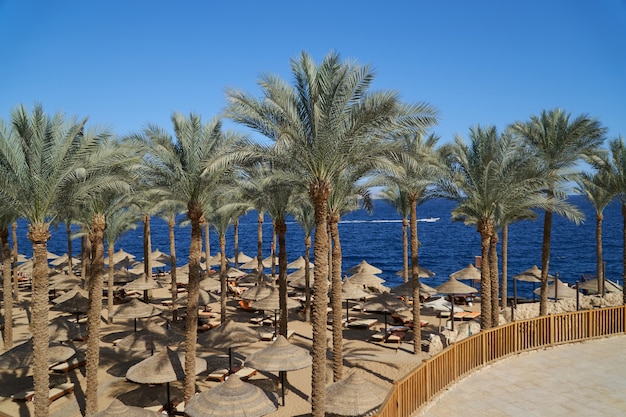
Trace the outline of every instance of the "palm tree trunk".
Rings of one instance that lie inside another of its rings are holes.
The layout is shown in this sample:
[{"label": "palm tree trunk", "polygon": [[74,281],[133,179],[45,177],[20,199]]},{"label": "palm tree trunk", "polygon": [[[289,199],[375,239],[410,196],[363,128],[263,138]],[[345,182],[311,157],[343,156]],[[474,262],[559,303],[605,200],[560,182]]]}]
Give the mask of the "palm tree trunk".
[{"label": "palm tree trunk", "polygon": [[409,197],[410,207],[409,223],[410,227],[411,270],[412,292],[413,304],[412,308],[413,322],[413,329],[414,333],[413,340],[413,353],[417,354],[421,353],[421,324],[420,307],[419,272],[418,249],[419,245],[417,223],[417,197]]},{"label": "palm tree trunk", "polygon": [[200,223],[200,219],[202,216],[202,209],[198,202],[188,202],[188,217],[191,223],[191,238],[189,256],[189,273],[188,296],[186,318],[185,343],[186,344],[185,361],[184,400],[187,401],[195,394],[195,370],[198,316],[198,303],[200,272],[200,261],[202,245],[202,231]]},{"label": "palm tree trunk", "polygon": [[19,302],[19,290],[18,267],[18,252],[17,229],[17,222],[12,222],[12,230],[13,252],[13,283],[14,299],[16,303]]},{"label": "palm tree trunk", "polygon": [[286,240],[287,226],[284,219],[277,219],[275,222],[275,229],[277,233],[279,250],[278,261],[278,273],[279,294],[280,312],[280,320],[279,333],[284,336],[287,337],[288,323],[287,294],[287,257]]},{"label": "palm tree trunk", "polygon": [[107,310],[108,324],[112,324],[112,319],[111,314],[113,310],[114,300],[114,259],[113,259],[115,251],[113,242],[108,242],[108,260],[109,258],[108,267],[108,274],[107,297]]},{"label": "palm tree trunk", "polygon": [[491,297],[491,282],[489,258],[490,242],[491,236],[493,233],[493,224],[489,221],[482,220],[478,226],[478,231],[481,236],[481,290],[480,294],[481,300],[481,329],[487,329],[491,328],[493,322],[492,318]]},{"label": "palm tree trunk", "polygon": [[332,324],[333,346],[333,383],[342,380],[343,362],[342,307],[342,299],[341,295],[342,283],[342,253],[338,225],[339,219],[339,215],[329,215],[329,229],[333,244],[332,249],[331,300],[332,313],[333,319]]},{"label": "palm tree trunk", "polygon": [[143,236],[144,250],[144,272],[147,277],[152,277],[152,270],[151,253],[152,255],[151,246],[151,241],[150,218],[150,214],[144,214],[143,218],[144,232]]},{"label": "palm tree trunk", "polygon": [[257,220],[257,258],[258,262],[257,266],[258,270],[258,282],[261,283],[262,279],[263,269],[263,265],[262,240],[263,232],[262,227],[264,219],[263,218],[263,213],[259,210]]},{"label": "palm tree trunk", "polygon": [[85,392],[86,400],[86,415],[90,416],[98,412],[98,379],[100,336],[100,323],[102,308],[103,276],[104,270],[104,232],[106,225],[106,220],[104,214],[94,214],[92,221],[92,231],[89,237],[92,243],[93,253],[92,265],[90,271],[92,275],[89,293],[88,328],[88,334],[86,354],[86,388]]},{"label": "palm tree trunk", "polygon": [[68,224],[66,224],[67,243],[68,263],[68,270],[70,275],[74,274],[73,273],[73,262],[72,258],[73,254],[72,250],[71,229],[71,223],[70,225],[68,221]]},{"label": "palm tree trunk", "polygon": [[11,280],[11,250],[8,240],[9,232],[8,227],[0,228],[0,241],[2,246],[3,264],[3,291],[4,301],[3,305],[4,311],[4,349],[7,350],[11,348],[13,344],[13,319],[12,315],[13,311],[13,300]]},{"label": "palm tree trunk", "polygon": [[48,278],[47,245],[50,235],[47,224],[42,223],[30,224],[28,231],[28,237],[33,246],[33,259],[31,314],[31,331],[33,335],[34,358],[33,363],[34,403],[34,417],[47,417],[49,413],[49,388],[48,355],[49,336],[48,331]]},{"label": "palm tree trunk", "polygon": [[409,261],[408,250],[408,220],[406,217],[402,219],[403,249],[403,278],[405,283],[408,282]]},{"label": "palm tree trunk", "polygon": [[[311,299],[310,276],[310,258],[311,238],[308,234],[305,238],[305,322],[309,323],[311,320]],[[625,234],[626,237],[626,231]],[[626,266],[626,260],[625,263]]]},{"label": "palm tree trunk", "polygon": [[499,296],[498,273],[498,261],[497,248],[498,236],[497,232],[494,232],[490,239],[489,269],[491,285],[491,298],[492,320],[492,327],[497,327],[499,324]]},{"label": "palm tree trunk", "polygon": [[205,258],[207,273],[211,270],[210,266],[211,255],[210,246],[210,227],[209,223],[205,218],[203,225],[204,229],[205,243]]},{"label": "palm tree trunk", "polygon": [[175,219],[173,218],[168,222],[169,232],[170,255],[171,279],[171,285],[172,309],[173,319],[176,320],[177,318],[176,314],[177,310],[176,304],[177,296],[177,271],[176,262],[175,229]]},{"label": "palm tree trunk", "polygon": [[238,219],[235,219],[233,223],[233,234],[234,252],[235,268],[239,268],[239,223]]},{"label": "palm tree trunk", "polygon": [[508,224],[504,223],[502,231],[502,265],[501,288],[501,307],[506,310],[507,307],[508,293]]},{"label": "palm tree trunk", "polygon": [[542,265],[540,299],[540,316],[543,316],[547,315],[548,296],[548,279],[550,259],[550,251],[551,235],[552,219],[553,213],[546,209],[544,216],[544,223],[542,247]]},{"label": "palm tree trunk", "polygon": [[226,306],[227,284],[226,252],[225,249],[226,243],[226,239],[225,234],[221,233],[219,237],[219,242],[221,258],[220,267],[220,282],[221,286],[220,303],[221,323],[224,323],[226,320]]},{"label": "palm tree trunk", "polygon": [[276,225],[274,220],[272,223],[273,232],[272,235],[271,252],[270,257],[271,255],[271,275],[274,280],[276,276],[276,274],[275,276],[276,268],[276,258],[275,254],[276,248],[276,240],[277,238]]},{"label": "palm tree trunk", "polygon": [[312,417],[325,417],[326,365],[327,337],[326,324],[327,320],[328,290],[327,280],[329,267],[328,262],[328,255],[329,251],[327,225],[327,202],[332,188],[327,182],[319,180],[310,184],[309,195],[313,203],[315,220],[314,253],[314,292],[312,318],[312,331],[313,335],[312,346],[312,378],[311,382],[312,390],[311,396],[312,410]]},{"label": "palm tree trunk", "polygon": [[602,297],[604,294],[603,285],[604,287],[603,262],[602,235],[603,213],[596,213],[596,229],[595,233],[596,243],[596,266],[597,270],[598,294]]}]

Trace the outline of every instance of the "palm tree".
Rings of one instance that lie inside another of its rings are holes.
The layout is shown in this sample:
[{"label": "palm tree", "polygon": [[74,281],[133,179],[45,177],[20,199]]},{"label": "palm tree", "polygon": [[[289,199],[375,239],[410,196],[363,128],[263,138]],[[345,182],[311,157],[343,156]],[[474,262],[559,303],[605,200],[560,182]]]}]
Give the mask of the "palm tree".
[{"label": "palm tree", "polygon": [[404,282],[408,282],[409,263],[408,250],[408,233],[410,210],[410,204],[407,197],[407,193],[403,191],[397,186],[389,187],[382,190],[381,195],[387,202],[395,208],[402,218],[402,231],[403,253],[403,278]]},{"label": "palm tree", "polygon": [[116,210],[111,210],[106,217],[106,228],[104,232],[107,243],[108,257],[108,277],[107,300],[108,323],[112,324],[112,318],[111,314],[113,309],[114,293],[114,280],[115,264],[114,260],[115,246],[118,240],[127,232],[136,228],[139,221],[141,221],[141,216],[136,206],[124,204]]},{"label": "palm tree", "polygon": [[[610,157],[609,163],[605,165],[605,167],[616,186],[620,199],[622,216],[623,218],[623,229],[622,233],[623,237],[623,278],[626,277],[626,146],[622,137],[620,136],[609,141]],[[623,304],[626,304],[626,284],[623,293]]]},{"label": "palm tree", "polygon": [[310,261],[311,235],[315,226],[315,222],[313,208],[309,200],[299,199],[298,203],[291,207],[290,212],[303,230],[304,236],[304,248],[305,248],[303,256],[305,260],[305,304],[304,308],[305,322],[310,322],[311,306],[310,270]]},{"label": "palm tree", "polygon": [[176,256],[175,235],[176,217],[184,212],[184,207],[180,202],[174,201],[166,201],[161,204],[159,204],[157,210],[159,217],[163,219],[167,224],[169,233],[170,261],[171,296],[172,300],[171,310],[173,315],[173,319],[177,320],[177,309],[176,302],[178,293]]},{"label": "palm tree", "polygon": [[419,268],[418,250],[419,246],[417,222],[417,206],[429,198],[427,190],[441,175],[441,163],[435,147],[440,137],[432,134],[425,139],[422,131],[416,134],[408,135],[399,135],[394,138],[398,150],[389,154],[389,158],[392,162],[391,170],[379,172],[376,180],[385,185],[397,185],[402,192],[406,193],[409,207],[409,219],[411,262],[411,277],[413,289],[413,298],[414,348],[414,354],[421,353],[420,321]]},{"label": "palm tree", "polygon": [[336,382],[342,379],[343,365],[343,348],[342,297],[342,255],[338,225],[342,215],[359,208],[359,198],[363,207],[371,213],[373,209],[368,187],[357,186],[355,178],[361,178],[363,174],[358,171],[347,171],[335,183],[328,202],[328,228],[331,239],[331,301],[333,353],[333,381]]},{"label": "palm tree", "polygon": [[204,214],[203,210],[210,202],[211,195],[208,191],[218,186],[220,181],[231,171],[234,163],[243,158],[243,152],[237,147],[242,138],[236,134],[222,132],[222,122],[216,118],[206,124],[202,124],[200,116],[192,113],[188,118],[175,112],[172,117],[175,135],[174,139],[165,131],[154,125],[149,126],[140,134],[133,137],[144,141],[149,148],[149,155],[144,162],[149,173],[145,178],[167,193],[167,199],[178,200],[187,207],[187,216],[191,224],[191,237],[189,255],[189,278],[185,341],[186,345],[185,366],[184,399],[188,400],[195,392],[195,361],[196,351],[198,302],[202,237],[201,220]]},{"label": "palm tree", "polygon": [[[48,416],[48,386],[49,380],[47,360],[49,338],[47,328],[48,306],[48,284],[47,243],[50,237],[49,227],[58,212],[58,208],[69,200],[78,205],[89,200],[94,190],[100,190],[108,187],[106,176],[92,175],[92,169],[87,163],[94,152],[98,151],[104,132],[85,129],[86,119],[79,120],[75,118],[68,120],[63,114],[47,115],[41,105],[36,105],[29,114],[24,106],[19,106],[12,111],[11,118],[14,135],[0,140],[0,194],[2,199],[10,203],[29,223],[28,239],[33,243],[34,264],[33,269],[33,289],[31,306],[32,328],[34,344],[34,359],[33,372],[35,417]],[[98,164],[97,170],[106,165],[116,165],[115,161],[105,156]]]},{"label": "palm tree", "polygon": [[324,415],[326,375],[326,340],[328,255],[329,251],[327,228],[327,201],[337,178],[348,167],[376,160],[380,155],[378,144],[394,130],[422,128],[435,122],[431,107],[424,105],[402,105],[394,92],[369,92],[374,76],[369,67],[342,61],[337,53],[331,52],[318,66],[309,55],[303,52],[299,58],[291,60],[291,70],[294,80],[293,86],[278,77],[265,74],[259,82],[263,96],[260,100],[248,94],[234,90],[227,90],[226,116],[260,133],[274,141],[276,150],[292,162],[292,169],[298,172],[306,183],[315,212],[314,267],[313,334],[312,361],[312,413],[315,417]]},{"label": "palm tree", "polygon": [[3,279],[3,296],[4,330],[4,344],[3,348],[8,351],[13,345],[13,306],[14,298],[12,284],[12,261],[11,250],[8,239],[9,233],[9,225],[15,221],[15,214],[8,208],[4,208],[0,214],[0,241],[3,265],[2,271]]},{"label": "palm tree", "polygon": [[497,253],[494,249],[497,242],[497,228],[501,223],[508,202],[517,202],[525,199],[532,208],[545,202],[539,199],[541,187],[544,183],[540,171],[536,170],[533,164],[529,164],[528,154],[506,135],[499,136],[495,127],[478,127],[470,129],[470,144],[466,144],[461,137],[456,137],[453,145],[445,148],[451,171],[448,177],[440,183],[440,191],[443,195],[457,200],[459,204],[453,211],[453,219],[463,221],[467,224],[476,226],[481,236],[481,327],[487,329],[498,323],[499,310],[498,306]]},{"label": "palm tree", "polygon": [[[571,115],[560,109],[543,111],[539,116],[532,116],[528,122],[516,122],[511,126],[512,132],[520,137],[527,146],[531,148],[543,164],[548,175],[551,179],[546,190],[548,197],[564,198],[562,187],[568,182],[576,178],[571,171],[583,157],[591,157],[599,153],[599,148],[604,141],[606,130],[598,121],[586,115],[581,115],[570,121]],[[548,285],[552,220],[552,210],[546,210],[544,216],[544,222],[542,248],[542,266],[540,308],[540,315],[547,315]],[[580,219],[572,208],[570,218]]]},{"label": "palm tree", "polygon": [[604,291],[604,278],[602,244],[602,225],[604,217],[603,214],[604,210],[608,205],[619,193],[619,185],[612,173],[615,172],[610,165],[611,161],[608,159],[599,162],[598,171],[594,173],[583,172],[577,182],[578,186],[576,191],[586,196],[587,199],[595,209],[596,219],[595,242],[596,240],[596,271],[598,286],[598,293],[603,297]]}]

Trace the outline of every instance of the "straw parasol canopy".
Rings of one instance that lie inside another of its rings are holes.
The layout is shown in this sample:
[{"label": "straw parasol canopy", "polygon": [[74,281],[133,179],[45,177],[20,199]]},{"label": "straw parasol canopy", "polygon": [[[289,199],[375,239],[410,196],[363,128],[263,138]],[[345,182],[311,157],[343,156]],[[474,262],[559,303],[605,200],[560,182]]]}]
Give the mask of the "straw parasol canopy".
[{"label": "straw parasol canopy", "polygon": [[[514,280],[518,280],[528,282],[536,283],[541,282],[541,277],[542,271],[536,266],[538,265],[533,265],[532,267],[525,271],[519,274],[514,276]],[[548,281],[554,281],[554,276],[548,274]]]},{"label": "straw parasol canopy", "polygon": [[308,350],[291,344],[283,335],[278,335],[275,341],[270,345],[255,352],[246,358],[246,365],[262,371],[275,372],[281,372],[283,407],[285,403],[284,384],[284,372],[288,371],[301,369],[312,365],[312,361],[311,356]]},{"label": "straw parasol canopy", "polygon": [[217,291],[221,291],[221,283],[217,280],[208,276],[200,281],[199,286],[200,289],[208,292]]},{"label": "straw parasol canopy", "polygon": [[[0,369],[9,369],[28,368],[32,366],[34,362],[34,353],[33,340],[32,338],[27,341],[8,350],[0,355]],[[48,364],[51,365],[67,360],[76,354],[76,351],[72,348],[66,345],[54,344],[50,344],[48,350]]]},{"label": "straw parasol canopy", "polygon": [[455,279],[468,280],[481,280],[481,271],[472,264],[468,264],[468,266],[451,274],[450,277]]},{"label": "straw parasol canopy", "polygon": [[79,319],[80,314],[87,312],[89,310],[89,306],[90,300],[81,293],[77,291],[72,297],[65,300],[53,306],[51,310],[59,311],[76,314],[77,322]]},{"label": "straw parasol canopy", "polygon": [[167,328],[167,324],[161,325],[153,323],[149,323],[147,327],[139,331],[134,332],[118,341],[116,345],[119,349],[138,351],[153,351],[180,344],[184,341],[184,336],[177,333]]},{"label": "straw parasol canopy", "polygon": [[459,294],[469,294],[477,292],[475,288],[460,282],[456,279],[450,276],[450,279],[442,284],[435,288],[437,293],[444,294],[452,294],[450,295]]},{"label": "straw parasol canopy", "polygon": [[342,284],[341,293],[341,297],[343,301],[346,301],[346,319],[349,319],[349,301],[363,299],[372,295],[361,287],[359,287],[346,281]]},{"label": "straw parasol canopy", "polygon": [[[413,296],[413,285],[412,281],[408,281],[395,287],[392,288],[391,291],[393,294],[411,297]],[[437,290],[425,284],[420,281],[419,284],[419,288],[420,296],[423,294],[429,296],[436,294]]]},{"label": "straw parasol canopy", "polygon": [[66,293],[60,296],[53,299],[52,302],[55,304],[59,304],[72,298],[78,294],[82,295],[84,297],[88,299],[89,295],[88,291],[79,286],[77,286],[72,289]]},{"label": "straw parasol canopy", "polygon": [[123,289],[127,291],[144,291],[161,288],[162,286],[160,283],[144,273],[140,277],[130,282],[123,286]]},{"label": "straw parasol canopy", "polygon": [[[251,260],[245,263],[240,266],[240,269],[246,269],[248,270],[258,268],[259,264],[258,265],[258,260],[256,257]],[[271,259],[268,263],[267,258],[263,260],[262,259],[262,264],[263,268],[267,268],[271,267]]]},{"label": "straw parasol canopy", "polygon": [[326,403],[325,407],[327,413],[345,416],[360,416],[370,413],[384,401],[391,387],[390,384],[376,383],[365,378],[362,373],[363,371],[356,369],[351,375],[344,379],[329,385],[326,389]]},{"label": "straw parasol canopy", "polygon": [[[227,267],[226,276],[229,278],[239,278],[247,275],[247,273],[236,268],[231,267]],[[217,275],[219,276],[219,272]]]},{"label": "straw parasol canopy", "polygon": [[158,248],[156,250],[151,253],[150,258],[151,260],[166,264],[171,262],[171,257],[165,253],[161,252]]},{"label": "straw parasol canopy", "polygon": [[[293,288],[298,289],[306,289],[306,278],[303,274],[301,277],[289,281],[288,285]],[[314,284],[314,276],[312,272],[309,277],[309,288],[313,288]],[[331,282],[327,279],[326,279],[329,284]]]},{"label": "straw parasol canopy", "polygon": [[[174,351],[167,347],[156,354],[130,367],[126,374],[126,378],[131,381],[144,384],[167,384],[167,408],[171,404],[169,392],[169,383],[184,379],[185,375],[184,370],[185,355]],[[195,374],[201,373],[207,369],[207,365],[206,361],[200,358],[196,358],[195,363]]]},{"label": "straw parasol canopy", "polygon": [[84,339],[87,335],[86,327],[75,322],[71,322],[65,317],[60,316],[50,320],[48,326],[49,340],[61,342],[72,340]]},{"label": "straw parasol canopy", "polygon": [[260,340],[260,336],[258,332],[243,324],[236,322],[231,319],[229,319],[209,332],[201,335],[198,339],[198,343],[205,346],[217,349],[228,349],[229,353],[229,370],[232,370],[232,349],[249,345]]},{"label": "straw parasol canopy", "polygon": [[249,288],[243,292],[240,296],[241,299],[256,301],[265,298],[269,296],[273,287],[269,285],[262,281],[261,283]]},{"label": "straw parasol canopy", "polygon": [[[418,278],[430,278],[436,276],[435,272],[432,271],[425,268],[420,265],[418,265]],[[410,266],[407,272],[407,275],[410,279],[412,276],[412,270]],[[401,270],[396,272],[397,277],[398,276],[404,276],[404,270]]]},{"label": "straw parasol canopy", "polygon": [[[295,271],[287,275],[287,282],[289,283],[294,280],[305,277],[306,272],[306,268],[300,268]],[[311,281],[313,278],[313,274],[310,274],[311,278]]]},{"label": "straw parasol canopy", "polygon": [[[548,286],[548,297],[556,299],[573,298],[577,297],[577,290],[570,287],[559,279],[555,279],[557,280],[549,285]],[[541,287],[534,290],[534,294],[540,295],[541,291]]]},{"label": "straw parasol canopy", "polygon": [[128,319],[147,318],[161,314],[164,311],[152,305],[143,302],[133,297],[130,302],[114,306],[111,316],[120,319]]},{"label": "straw parasol canopy", "polygon": [[366,272],[372,274],[378,274],[382,273],[382,270],[368,263],[364,260],[363,260],[358,264],[352,267],[346,271],[348,274],[356,274],[360,272]]},{"label": "straw parasol canopy", "polygon": [[[212,292],[208,292],[204,290],[200,289],[198,295],[199,296],[198,301],[198,305],[205,306],[212,303],[220,301],[220,297]],[[187,293],[177,298],[177,302],[182,305],[186,305],[188,301],[188,293]]]},{"label": "straw parasol canopy", "polygon": [[49,284],[49,288],[55,290],[70,290],[76,287],[82,287],[83,281],[79,278],[73,275],[67,275],[63,273],[57,273],[49,278],[50,282]]},{"label": "straw parasol canopy", "polygon": [[380,286],[385,282],[385,280],[377,276],[373,273],[365,271],[361,271],[347,278],[346,280],[357,286],[375,287]]},{"label": "straw parasol canopy", "polygon": [[[259,275],[256,269],[249,273],[243,276],[237,277],[236,281],[237,285],[244,286],[248,285],[248,286],[256,284],[259,282]],[[272,282],[272,278],[265,274],[261,274],[261,281],[267,283]]]},{"label": "straw parasol canopy", "polygon": [[[598,279],[594,278],[581,283],[579,283],[579,288],[585,290],[591,294],[598,294]],[[618,284],[607,279],[604,279],[604,288],[605,292],[613,293],[622,292],[623,288]]]},{"label": "straw parasol canopy", "polygon": [[231,376],[223,383],[207,391],[202,392],[192,397],[188,402],[185,408],[185,414],[191,417],[207,417],[211,416],[220,417],[259,417],[271,413],[277,409],[276,405],[262,389],[252,384],[241,381],[239,377],[235,376]]},{"label": "straw parasol canopy", "polygon": [[128,406],[123,403],[118,399],[114,399],[111,403],[108,408],[93,415],[93,417],[126,417],[130,416],[137,417],[158,417],[162,415],[158,413],[140,407]]},{"label": "straw parasol canopy", "polygon": [[[254,305],[254,308],[258,310],[280,310],[279,293],[279,289],[276,287],[270,287],[270,292],[268,296],[264,298],[257,300]],[[287,309],[301,307],[301,305],[299,302],[291,298],[287,297]]]},{"label": "straw parasol canopy", "polygon": [[460,312],[465,311],[461,307],[455,306],[449,301],[444,299],[442,296],[436,299],[422,304],[422,308],[431,309],[437,311],[448,311]]},{"label": "straw parasol canopy", "polygon": [[[237,259],[239,264],[243,264],[255,259],[247,255],[243,252],[239,252],[237,255]],[[235,257],[233,256],[232,258],[228,258],[228,261],[234,264],[235,262]]]},{"label": "straw parasol canopy", "polygon": [[[306,263],[305,259],[301,256],[295,260],[287,264],[287,269],[297,269],[306,268]],[[313,262],[309,262],[309,267],[310,269],[314,268],[314,264]]]},{"label": "straw parasol canopy", "polygon": [[387,329],[387,316],[396,312],[408,309],[408,305],[396,296],[388,293],[382,293],[363,304],[363,310],[369,312],[379,312],[384,314],[385,318],[385,332]]}]

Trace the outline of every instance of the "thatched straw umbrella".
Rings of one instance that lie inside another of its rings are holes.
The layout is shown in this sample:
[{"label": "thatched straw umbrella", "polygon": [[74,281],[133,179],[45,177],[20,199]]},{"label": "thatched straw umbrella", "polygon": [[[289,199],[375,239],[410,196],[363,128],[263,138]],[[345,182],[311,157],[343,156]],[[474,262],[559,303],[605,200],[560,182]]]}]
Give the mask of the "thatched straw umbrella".
[{"label": "thatched straw umbrella", "polygon": [[[27,341],[8,350],[0,355],[0,369],[11,369],[28,368],[32,366],[34,362],[34,355],[33,340],[32,338]],[[50,344],[48,350],[48,364],[53,365],[59,362],[62,362],[70,358],[76,354],[76,351],[72,348],[66,345],[54,344]]]},{"label": "thatched straw umbrella", "polygon": [[477,292],[476,289],[468,285],[461,283],[457,279],[450,277],[450,279],[437,287],[436,286],[437,293],[451,295],[450,299],[451,299],[452,308],[451,319],[451,330],[454,330],[454,295],[461,294],[469,294]]},{"label": "thatched straw umbrella", "polygon": [[163,310],[152,305],[141,301],[135,298],[133,298],[130,302],[114,306],[111,316],[112,317],[120,319],[134,319],[134,331],[137,332],[137,318],[146,318],[156,316],[162,314]]},{"label": "thatched straw umbrella", "polygon": [[241,323],[236,322],[231,319],[229,319],[209,332],[202,335],[198,338],[198,343],[205,346],[217,349],[228,349],[229,355],[229,373],[232,373],[232,349],[249,345],[260,340],[260,336],[258,332]]},{"label": "thatched straw umbrella", "polygon": [[382,273],[382,270],[368,263],[364,260],[363,260],[358,264],[352,267],[346,271],[348,274],[356,274],[360,272],[366,272],[372,274],[378,274]]},{"label": "thatched straw umbrella", "polygon": [[357,369],[351,375],[344,379],[329,385],[326,389],[326,413],[331,414],[345,416],[361,416],[370,413],[384,401],[391,387],[390,384],[378,383],[373,382],[365,378],[362,374],[363,371]]},{"label": "thatched straw umbrella", "polygon": [[158,417],[162,415],[158,413],[138,407],[128,406],[123,403],[118,399],[114,399],[111,403],[108,408],[93,415],[93,417]]}]

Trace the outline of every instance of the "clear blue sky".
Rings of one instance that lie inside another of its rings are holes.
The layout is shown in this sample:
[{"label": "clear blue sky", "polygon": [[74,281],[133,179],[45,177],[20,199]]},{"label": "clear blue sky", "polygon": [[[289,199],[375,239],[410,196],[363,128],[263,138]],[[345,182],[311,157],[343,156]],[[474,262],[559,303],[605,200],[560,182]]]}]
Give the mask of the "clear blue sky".
[{"label": "clear blue sky", "polygon": [[62,1],[0,0],[0,119],[8,119],[12,108],[21,103],[31,108],[38,101],[49,112],[62,111],[69,115],[89,116],[91,124],[111,127],[120,136],[140,129],[148,123],[155,123],[171,131],[170,115],[174,112],[199,112],[206,121],[218,114],[225,104],[224,88],[234,87],[257,93],[256,81],[261,73],[274,73],[290,80],[289,60],[306,50],[318,61],[333,49],[343,57],[373,66],[377,74],[373,88],[397,89],[405,101],[426,101],[440,110],[441,121],[435,130],[447,142],[456,132],[466,136],[470,126],[492,124],[501,129],[511,122],[526,119],[544,109],[560,107],[576,116],[584,112],[599,119],[609,130],[609,136],[626,135],[626,0],[424,1],[246,1],[168,1],[152,0]]}]

